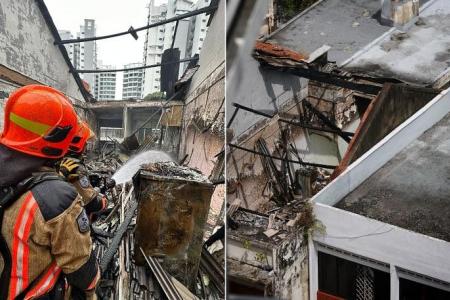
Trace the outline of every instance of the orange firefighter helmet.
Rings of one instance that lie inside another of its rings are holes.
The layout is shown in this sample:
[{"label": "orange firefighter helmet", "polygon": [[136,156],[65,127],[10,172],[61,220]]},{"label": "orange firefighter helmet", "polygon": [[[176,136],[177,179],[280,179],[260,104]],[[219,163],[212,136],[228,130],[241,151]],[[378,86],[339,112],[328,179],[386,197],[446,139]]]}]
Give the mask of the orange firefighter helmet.
[{"label": "orange firefighter helmet", "polygon": [[0,137],[0,143],[14,150],[34,156],[46,158],[59,158],[64,156],[67,152],[71,141],[77,130],[78,122],[76,113],[70,101],[64,94],[53,88],[41,85],[29,85],[20,88],[13,92],[7,100],[4,112],[5,119],[3,132]]},{"label": "orange firefighter helmet", "polygon": [[83,122],[79,123],[78,130],[74,137],[73,137],[70,147],[69,145],[69,150],[75,153],[80,154],[84,151],[87,141],[92,138],[96,136],[95,135],[87,123],[88,122],[82,121]]}]

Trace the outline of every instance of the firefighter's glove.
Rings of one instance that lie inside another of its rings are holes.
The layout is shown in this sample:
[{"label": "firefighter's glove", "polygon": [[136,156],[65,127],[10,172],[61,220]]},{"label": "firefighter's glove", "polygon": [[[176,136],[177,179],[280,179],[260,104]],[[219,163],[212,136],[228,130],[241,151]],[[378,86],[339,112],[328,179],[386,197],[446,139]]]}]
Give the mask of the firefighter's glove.
[{"label": "firefighter's glove", "polygon": [[77,173],[77,171],[79,167],[79,161],[71,158],[64,158],[61,162],[59,168],[59,174],[64,177],[68,180],[71,181],[75,180],[79,178],[79,176]]}]

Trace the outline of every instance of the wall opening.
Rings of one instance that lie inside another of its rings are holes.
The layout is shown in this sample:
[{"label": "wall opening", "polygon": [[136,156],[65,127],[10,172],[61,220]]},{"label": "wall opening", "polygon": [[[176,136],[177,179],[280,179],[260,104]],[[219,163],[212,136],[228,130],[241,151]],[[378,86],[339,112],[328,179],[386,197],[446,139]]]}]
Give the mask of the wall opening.
[{"label": "wall opening", "polygon": [[319,281],[319,285],[318,300],[325,299],[330,300],[347,299],[345,300],[360,299],[383,300],[390,298],[390,274],[382,271],[331,255],[320,252],[318,253]]},{"label": "wall opening", "polygon": [[235,278],[231,276],[228,276],[228,292],[229,294],[240,295],[263,296],[265,295],[265,286],[262,282],[261,284],[251,283],[241,279]]},{"label": "wall opening", "polygon": [[439,300],[450,299],[450,292],[439,289],[432,287],[416,282],[402,278],[401,277],[399,281],[400,289],[400,300],[419,300],[428,299]]}]

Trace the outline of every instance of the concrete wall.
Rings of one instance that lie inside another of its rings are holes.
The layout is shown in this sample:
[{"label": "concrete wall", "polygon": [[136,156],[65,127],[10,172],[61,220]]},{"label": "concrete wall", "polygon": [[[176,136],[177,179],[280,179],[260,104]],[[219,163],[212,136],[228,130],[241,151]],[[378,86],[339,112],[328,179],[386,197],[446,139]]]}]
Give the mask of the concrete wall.
[{"label": "concrete wall", "polygon": [[276,295],[282,299],[294,299],[305,300],[309,299],[309,284],[308,261],[308,250],[307,243],[305,243],[303,237],[294,235],[283,241],[276,251],[276,260],[275,275],[276,273],[275,289]]},{"label": "concrete wall", "polygon": [[[218,162],[215,156],[221,152],[224,146],[225,88],[225,34],[224,30],[225,14],[225,0],[221,0],[210,26],[200,55],[199,62],[200,67],[192,79],[185,101],[179,156],[180,159],[188,154],[187,162],[189,166],[199,169],[204,174],[209,176]],[[208,222],[212,227],[217,222],[224,203],[224,185],[217,185],[212,198]]]},{"label": "concrete wall", "polygon": [[[247,57],[243,58],[235,69],[232,75],[228,74],[230,83],[226,85],[228,90],[227,95],[227,118],[230,119],[235,109],[232,105],[233,102],[255,109],[272,111],[273,112],[280,108],[288,101],[294,98],[302,98],[305,92],[301,90],[307,87],[307,81],[298,77],[285,74],[279,72],[264,70],[260,68],[259,63],[250,55]],[[265,118],[253,113],[240,110],[238,113],[231,126],[235,139],[244,134],[254,126],[258,122]]]},{"label": "concrete wall", "polygon": [[[244,191],[238,188],[236,193],[234,189],[229,189],[228,200],[230,203],[236,198],[241,199],[244,207],[262,212],[272,209],[273,203],[269,201],[271,194],[263,190],[267,183],[268,179],[264,172],[260,156],[237,149],[231,148],[232,152],[229,152],[228,157],[227,180],[232,179],[237,180],[239,174],[241,183]],[[313,130],[309,130],[298,127],[292,126],[291,131],[292,142],[298,150],[300,157],[306,162],[311,162],[336,166],[339,162],[339,150],[335,135]],[[239,141],[239,145],[248,149],[254,149],[256,141],[260,138],[264,138],[267,143],[270,152],[277,156],[275,152],[275,145],[280,136],[280,130],[277,116],[271,120],[265,119],[263,123],[256,123],[255,127],[259,130],[253,130],[246,134],[244,140]],[[290,101],[288,107],[283,113],[287,115],[297,115],[297,107],[294,101]],[[301,166],[296,164],[291,164],[292,168],[297,169]],[[278,160],[274,162],[278,165]]]},{"label": "concrete wall", "polygon": [[[279,116],[288,119],[299,119],[303,109],[301,103],[305,99],[330,119],[345,130],[352,131],[359,122],[359,117],[354,100],[352,91],[334,86],[313,81],[307,81],[307,86],[298,94],[288,99],[283,99],[289,95],[284,94],[277,98],[277,102],[281,102],[279,109],[279,115],[269,119],[251,113],[239,112],[231,127],[239,130],[241,125],[248,123],[252,125],[242,134],[235,139],[234,143],[248,149],[253,149],[257,140],[262,137],[266,140],[269,150],[274,156],[279,156],[275,151],[275,145],[280,138],[280,124],[278,120]],[[271,193],[263,190],[269,179],[265,176],[260,156],[241,150],[231,148],[228,163],[227,178],[237,180],[240,172],[240,181],[244,191],[231,189],[228,198],[230,202],[236,197],[242,200],[245,207],[257,211],[264,212],[273,208],[273,203],[269,201]],[[305,129],[297,126],[291,126],[291,133],[292,143],[297,149],[303,161],[334,166],[338,165],[346,150],[349,145],[343,139],[334,134],[321,131]],[[258,99],[258,103],[253,106],[260,111],[265,104]],[[310,125],[324,126],[313,118]],[[292,76],[280,73],[279,76],[285,76],[287,83]],[[297,164],[291,164],[292,169],[298,169],[302,166]],[[228,116],[232,115],[228,111]],[[308,115],[303,113],[304,117]],[[332,172],[331,168],[328,172]]]},{"label": "concrete wall", "polygon": [[[450,262],[448,255],[450,248],[450,243],[413,232],[385,223],[332,207],[317,203],[314,209],[316,215],[326,228],[326,233],[314,236],[314,242],[310,246],[311,299],[315,300],[318,288],[317,251],[321,251],[321,246],[329,247],[350,254],[346,259],[354,260],[360,258],[357,262],[369,266],[379,268],[384,265],[395,269],[403,274],[391,274],[391,278],[405,277],[410,272],[425,276],[420,279],[414,276],[414,280],[446,290],[450,290],[450,285],[445,283],[450,282],[450,272],[448,266]],[[430,280],[430,278],[440,280],[444,282]],[[399,299],[398,296],[390,299]]]},{"label": "concrete wall", "polygon": [[348,149],[349,149],[339,167],[335,172],[336,175],[343,171],[349,165],[365,153],[399,125],[430,101],[437,95],[437,91],[430,89],[416,88],[405,85],[391,84],[385,84],[379,95],[372,101],[363,117],[362,124],[357,129]]},{"label": "concrete wall", "polygon": [[9,95],[15,89],[19,87],[18,85],[12,84],[11,83],[0,80],[0,131],[4,130],[3,129],[4,119],[4,106]]},{"label": "concrete wall", "polygon": [[69,72],[69,68],[58,47],[53,44],[54,39],[35,1],[31,0],[18,1],[10,0],[0,1],[0,78],[0,131],[3,127],[3,106],[10,93],[21,86],[29,84],[42,84],[54,87],[66,94],[72,101],[81,118],[89,121],[94,129],[96,124],[94,115],[87,110],[83,98],[73,77]]},{"label": "concrete wall", "polygon": [[62,91],[69,96],[75,99],[82,100],[83,98],[73,77],[69,72],[69,68],[62,55],[58,47],[53,44],[54,39],[41,14],[35,1],[31,0],[18,1],[12,0],[5,0],[0,2],[0,64],[31,78],[43,84],[52,86]]}]

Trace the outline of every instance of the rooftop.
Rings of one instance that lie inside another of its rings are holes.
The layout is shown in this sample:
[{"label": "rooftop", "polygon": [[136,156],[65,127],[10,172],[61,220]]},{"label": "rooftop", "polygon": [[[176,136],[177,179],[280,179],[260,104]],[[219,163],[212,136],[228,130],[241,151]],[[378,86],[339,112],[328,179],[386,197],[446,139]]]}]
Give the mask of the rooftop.
[{"label": "rooftop", "polygon": [[450,161],[450,112],[440,121],[425,132],[406,147],[337,204],[336,207],[387,223],[443,240],[450,241],[450,188],[449,182],[450,178],[450,165],[446,162]]},{"label": "rooftop", "polygon": [[394,28],[381,38],[355,56],[350,62],[345,65],[345,69],[355,72],[359,72],[370,76],[395,78],[404,82],[421,86],[431,86],[445,74],[450,71],[450,4],[448,0],[434,0],[423,6],[418,20],[407,29],[403,31]]},{"label": "rooftop", "polygon": [[336,61],[338,64],[348,59],[355,53],[378,37],[391,29],[391,27],[380,25],[378,18],[381,5],[379,0],[322,0],[309,9],[298,15],[279,29],[269,36],[267,41],[279,44],[300,53],[311,53],[325,44],[331,47],[328,53],[328,57],[330,61]]}]

